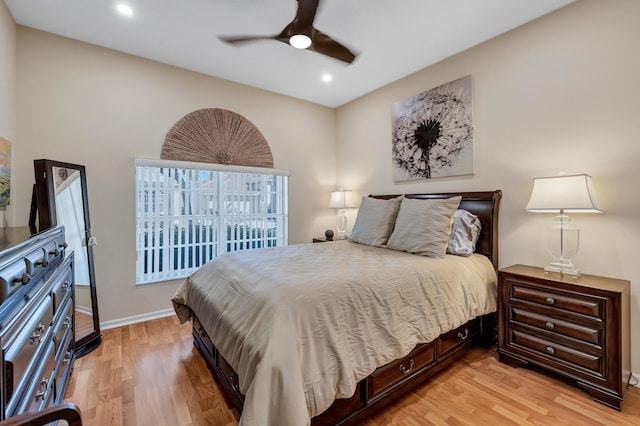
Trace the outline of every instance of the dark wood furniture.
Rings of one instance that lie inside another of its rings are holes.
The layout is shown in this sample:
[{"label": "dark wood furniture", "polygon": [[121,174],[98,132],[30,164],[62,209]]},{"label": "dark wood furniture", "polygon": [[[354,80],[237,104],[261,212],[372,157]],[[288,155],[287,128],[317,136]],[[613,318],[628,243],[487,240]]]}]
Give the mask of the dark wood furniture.
[{"label": "dark wood furniture", "polygon": [[630,281],[587,275],[582,275],[576,278],[558,273],[545,273],[543,269],[529,266],[515,265],[499,271],[499,298],[498,319],[499,329],[498,352],[499,360],[515,367],[529,363],[575,381],[597,401],[620,411],[630,376]]},{"label": "dark wood furniture", "polygon": [[[458,328],[442,335],[432,342],[416,346],[412,352],[403,358],[381,367],[359,383],[352,398],[336,400],[330,408],[312,420],[312,425],[351,425],[379,410],[460,358],[469,349],[475,345],[483,343],[488,345],[495,341],[495,314],[490,314],[472,320]],[[487,256],[497,270],[498,254],[498,215],[501,191],[434,194],[418,194],[404,195],[409,198],[425,199],[446,198],[462,194],[460,208],[468,210],[478,216],[482,223],[482,229],[475,251]],[[224,390],[230,403],[241,412],[244,396],[239,391],[238,376],[229,363],[222,357],[198,319],[193,316],[193,334],[195,347],[199,350],[212,372]],[[398,195],[376,196],[376,198],[392,198]]]},{"label": "dark wood furniture", "polygon": [[60,405],[50,407],[38,412],[28,412],[20,414],[0,422],[0,426],[34,426],[47,425],[60,420],[65,421],[67,426],[82,426],[82,422],[81,413],[78,407],[72,403],[65,403]]},{"label": "dark wood furniture", "polygon": [[32,235],[30,228],[0,228],[0,340],[2,369],[0,382],[1,420],[23,413],[39,411],[62,403],[75,358],[74,345],[74,257],[72,252],[68,251],[63,226]]}]

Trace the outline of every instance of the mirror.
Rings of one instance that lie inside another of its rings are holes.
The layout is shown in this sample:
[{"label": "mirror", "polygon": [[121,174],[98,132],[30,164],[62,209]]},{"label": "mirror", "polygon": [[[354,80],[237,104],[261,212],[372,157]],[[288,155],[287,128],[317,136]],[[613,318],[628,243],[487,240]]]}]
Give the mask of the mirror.
[{"label": "mirror", "polygon": [[83,356],[99,346],[101,342],[93,254],[93,246],[96,242],[91,232],[85,169],[84,166],[50,160],[34,160],[35,178],[30,225],[35,225],[36,212],[38,219],[38,230],[42,231],[58,225],[65,225],[65,238],[68,245],[67,250],[73,250],[74,254],[75,289],[75,348],[77,357]]}]

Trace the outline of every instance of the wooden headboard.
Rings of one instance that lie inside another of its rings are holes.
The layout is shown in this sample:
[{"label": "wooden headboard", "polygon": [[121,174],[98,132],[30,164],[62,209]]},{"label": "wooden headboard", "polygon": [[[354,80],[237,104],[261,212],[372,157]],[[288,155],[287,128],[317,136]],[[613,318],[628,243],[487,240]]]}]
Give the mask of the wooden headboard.
[{"label": "wooden headboard", "polygon": [[[498,268],[498,222],[499,206],[502,194],[501,190],[477,192],[440,193],[426,194],[405,194],[405,198],[420,199],[438,199],[449,198],[455,196],[463,196],[459,208],[464,209],[478,216],[481,222],[482,226],[480,235],[476,245],[476,252],[487,256],[492,262],[496,271]],[[374,198],[387,199],[399,196],[399,194],[394,195],[369,195]]]}]

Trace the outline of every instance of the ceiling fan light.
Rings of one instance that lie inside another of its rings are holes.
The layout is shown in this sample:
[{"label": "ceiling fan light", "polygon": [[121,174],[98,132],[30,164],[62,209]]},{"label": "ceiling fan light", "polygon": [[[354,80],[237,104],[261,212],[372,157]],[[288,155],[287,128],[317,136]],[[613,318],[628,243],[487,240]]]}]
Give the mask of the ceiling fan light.
[{"label": "ceiling fan light", "polygon": [[297,34],[292,36],[291,36],[289,40],[289,44],[293,47],[299,49],[307,49],[311,44],[311,40],[307,35],[301,34]]}]

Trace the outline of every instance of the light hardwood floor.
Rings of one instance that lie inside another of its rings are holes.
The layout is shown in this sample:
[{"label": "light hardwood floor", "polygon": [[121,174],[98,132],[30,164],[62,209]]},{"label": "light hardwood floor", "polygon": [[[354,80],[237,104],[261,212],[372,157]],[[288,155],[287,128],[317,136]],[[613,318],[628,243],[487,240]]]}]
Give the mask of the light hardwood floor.
[{"label": "light hardwood floor", "polygon": [[[84,424],[89,426],[124,425],[128,426],[189,425],[237,425],[238,414],[229,409],[216,382],[192,343],[190,324],[179,325],[175,316],[104,331],[102,345],[95,351],[77,360],[65,400],[75,402],[82,411]],[[588,394],[572,385],[527,368],[512,368],[497,361],[495,349],[476,348],[453,366],[364,422],[361,426],[402,425],[627,425],[640,425],[640,388],[631,388],[627,393],[621,413],[592,401]]]}]

